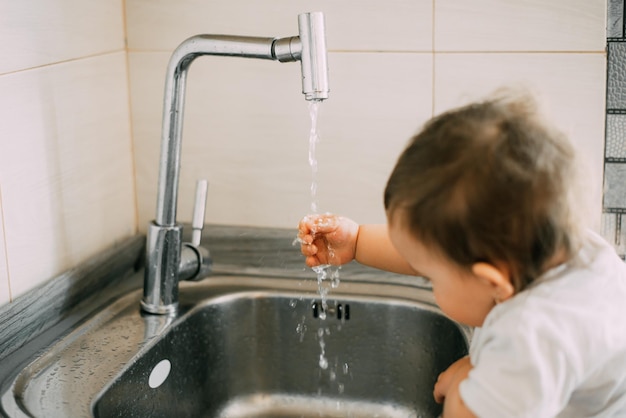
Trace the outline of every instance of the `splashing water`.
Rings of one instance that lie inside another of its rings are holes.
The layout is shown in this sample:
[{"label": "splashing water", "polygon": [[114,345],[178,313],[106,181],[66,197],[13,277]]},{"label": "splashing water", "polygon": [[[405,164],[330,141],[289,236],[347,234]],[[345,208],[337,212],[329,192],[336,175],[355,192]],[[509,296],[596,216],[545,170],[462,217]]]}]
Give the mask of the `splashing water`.
[{"label": "splashing water", "polygon": [[325,320],[328,307],[327,296],[329,291],[328,287],[324,285],[325,281],[330,280],[331,288],[337,288],[340,282],[339,275],[340,268],[337,266],[333,266],[329,264],[322,265],[316,266],[311,269],[317,274],[318,292],[320,296],[322,309],[319,315],[319,319]]},{"label": "splashing water", "polygon": [[[319,214],[319,206],[317,193],[318,187],[318,175],[317,148],[320,138],[317,126],[320,101],[311,101],[309,104],[309,111],[311,123],[309,138],[308,160],[311,171],[311,181],[310,192],[311,202],[310,209],[312,213]],[[338,288],[340,281],[339,273],[340,271],[340,266],[335,266],[329,263],[313,267],[312,269],[315,273],[317,277],[318,291],[321,301],[321,308],[318,315],[319,320],[326,321],[327,318],[328,306],[327,296],[331,288]],[[321,324],[317,332],[317,338],[320,348],[319,361],[318,363],[320,370],[328,371],[329,367],[329,363],[326,352],[326,346],[325,337],[330,336],[330,328]],[[303,320],[295,329],[300,336],[300,341],[303,341],[304,334],[307,330]],[[331,260],[335,257],[334,252],[330,245],[326,243],[329,259]],[[329,373],[331,381],[336,380],[336,374],[332,369]],[[299,238],[295,238],[293,245],[305,243]],[[345,385],[341,384],[338,388],[339,393],[343,393]]]},{"label": "splashing water", "polygon": [[[320,139],[318,129],[318,118],[320,101],[309,101],[309,110],[311,125],[309,136],[309,146],[308,159],[311,170],[311,185],[310,189],[311,195],[311,209],[312,213],[318,213],[317,181],[318,171],[318,165],[316,152],[318,143]],[[326,298],[328,291],[323,285],[324,280],[330,279],[332,288],[338,287],[340,281],[339,276],[339,266],[333,266],[329,263],[312,268],[317,276],[319,293],[322,300],[323,314],[322,319],[325,319],[325,311],[327,307]],[[334,256],[334,252],[327,242],[327,249],[331,260]]]},{"label": "splashing water", "polygon": [[320,346],[319,367],[324,370],[328,368],[328,361],[325,355],[325,347],[324,334],[330,334],[330,332],[328,328],[324,329],[325,328],[319,328],[318,331],[318,338]]}]

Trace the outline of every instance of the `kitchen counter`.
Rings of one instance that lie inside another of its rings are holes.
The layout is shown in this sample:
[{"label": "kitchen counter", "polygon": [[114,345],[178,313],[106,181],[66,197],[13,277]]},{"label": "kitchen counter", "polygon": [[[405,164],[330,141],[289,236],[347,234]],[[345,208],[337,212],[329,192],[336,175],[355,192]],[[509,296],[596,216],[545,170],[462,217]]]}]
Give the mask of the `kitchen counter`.
[{"label": "kitchen counter", "polygon": [[[6,379],[40,351],[54,342],[78,323],[119,297],[144,285],[135,273],[142,268],[145,239],[144,235],[136,235],[112,247],[82,264],[50,280],[21,296],[11,303],[0,307],[0,386],[6,383]],[[304,280],[316,280],[315,274],[306,267],[298,246],[293,244],[297,230],[291,229],[214,225],[207,225],[203,231],[202,244],[209,249],[214,262],[213,271],[220,274],[266,275]],[[384,280],[409,281],[420,286],[429,287],[425,279],[383,272],[353,262],[341,268],[341,280],[376,281]]]}]

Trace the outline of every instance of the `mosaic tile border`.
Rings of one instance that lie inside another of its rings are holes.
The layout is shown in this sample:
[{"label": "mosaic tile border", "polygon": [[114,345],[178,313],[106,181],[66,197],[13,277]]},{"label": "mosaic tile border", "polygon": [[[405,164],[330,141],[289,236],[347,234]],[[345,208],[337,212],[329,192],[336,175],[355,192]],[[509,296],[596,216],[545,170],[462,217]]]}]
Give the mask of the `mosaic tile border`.
[{"label": "mosaic tile border", "polygon": [[626,11],[624,0],[607,0],[607,71],[606,94],[605,142],[604,159],[604,189],[603,198],[602,233],[605,238],[615,246],[617,252],[622,258],[626,258],[626,228],[624,224],[626,213]]}]

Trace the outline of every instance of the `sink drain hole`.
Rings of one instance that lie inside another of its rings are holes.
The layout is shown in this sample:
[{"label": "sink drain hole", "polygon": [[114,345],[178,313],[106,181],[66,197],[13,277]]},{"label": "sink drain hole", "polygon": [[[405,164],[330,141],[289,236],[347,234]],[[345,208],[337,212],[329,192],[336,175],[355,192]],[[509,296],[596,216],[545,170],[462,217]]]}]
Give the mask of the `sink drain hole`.
[{"label": "sink drain hole", "polygon": [[350,320],[350,304],[343,304],[339,303],[334,306],[327,306],[326,310],[320,302],[314,301],[311,306],[312,308],[312,316],[319,319],[322,313],[326,313],[326,317],[335,317],[339,320]]},{"label": "sink drain hole", "polygon": [[349,304],[341,305],[343,304],[338,304],[337,309],[337,318],[341,320],[341,319],[348,320],[350,319],[350,306]]},{"label": "sink drain hole", "polygon": [[321,308],[321,307],[317,302],[313,302],[312,305],[312,314],[314,318],[318,318],[319,316],[319,312]]}]

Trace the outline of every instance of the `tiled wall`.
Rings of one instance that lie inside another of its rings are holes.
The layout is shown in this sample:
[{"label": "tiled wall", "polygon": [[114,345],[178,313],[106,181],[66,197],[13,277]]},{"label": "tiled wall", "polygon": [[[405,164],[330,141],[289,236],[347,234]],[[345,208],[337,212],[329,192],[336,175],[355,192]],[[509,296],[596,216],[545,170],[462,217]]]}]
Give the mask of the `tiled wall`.
[{"label": "tiled wall", "polygon": [[136,231],[136,221],[129,108],[127,65],[125,45],[124,11],[122,1],[86,2],[78,0],[20,1],[0,0],[0,173],[0,305],[8,302],[34,286],[75,265]]},{"label": "tiled wall", "polygon": [[[286,0],[269,2],[216,0],[210,1],[127,0],[128,39],[139,220],[141,230],[154,215],[164,76],[165,67],[172,50],[186,37],[199,33],[221,33],[264,36],[288,36],[297,34],[297,13],[318,9],[326,14],[331,90],[330,99],[321,105],[318,184],[319,210],[344,213],[361,222],[383,222],[382,191],[391,167],[410,136],[433,114],[484,96],[503,85],[525,86],[537,94],[549,117],[570,136],[586,162],[585,168],[589,184],[585,191],[592,212],[591,225],[599,230],[601,213],[606,65],[605,42],[606,3],[602,0],[471,0],[316,1]],[[309,123],[308,106],[301,94],[299,65],[229,58],[202,57],[194,62],[188,79],[179,219],[190,220],[195,178],[209,178],[208,223],[293,227],[310,208],[310,171],[307,158]]]},{"label": "tiled wall", "polygon": [[[297,35],[297,14],[312,9],[326,12],[332,97],[321,106],[318,186],[320,210],[346,213],[361,222],[384,222],[381,195],[387,176],[408,138],[433,114],[483,96],[503,85],[524,84],[537,93],[554,123],[567,132],[587,161],[592,225],[600,228],[605,100],[605,2],[601,0],[474,0],[396,0],[383,2],[371,0],[277,0],[272,2],[215,0],[199,1],[137,0],[94,2],[74,0],[0,0],[0,219],[0,305],[141,228],[154,216],[164,74],[170,53],[184,38],[200,32],[266,36]],[[307,158],[309,125],[308,107],[301,94],[299,64],[203,57],[194,63],[189,76],[181,179],[180,220],[189,220],[195,178],[210,179],[208,223],[293,227],[310,206],[310,171]]]},{"label": "tiled wall", "polygon": [[608,57],[606,115],[606,130],[604,196],[602,222],[602,232],[606,239],[613,243],[620,255],[624,258],[626,254],[626,226],[624,217],[626,213],[626,69],[626,41],[624,0],[609,0],[608,5],[607,37],[608,41]]}]

